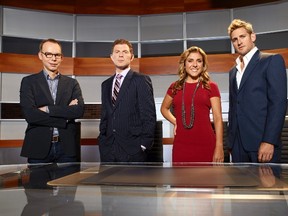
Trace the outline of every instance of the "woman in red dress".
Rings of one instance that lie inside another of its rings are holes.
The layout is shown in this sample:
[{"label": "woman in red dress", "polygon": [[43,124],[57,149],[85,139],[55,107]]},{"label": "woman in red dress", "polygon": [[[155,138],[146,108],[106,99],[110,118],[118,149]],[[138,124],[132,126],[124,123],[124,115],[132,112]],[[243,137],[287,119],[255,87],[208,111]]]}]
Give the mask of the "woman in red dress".
[{"label": "woman in red dress", "polygon": [[[201,48],[193,46],[188,49],[181,54],[178,71],[179,77],[177,81],[172,83],[168,89],[161,106],[161,113],[166,119],[174,125],[174,139],[172,157],[173,162],[224,162],[223,137],[223,127],[220,94],[217,84],[211,81],[207,69],[207,55]],[[212,113],[215,131],[213,129],[210,119],[210,109],[212,109]]]}]

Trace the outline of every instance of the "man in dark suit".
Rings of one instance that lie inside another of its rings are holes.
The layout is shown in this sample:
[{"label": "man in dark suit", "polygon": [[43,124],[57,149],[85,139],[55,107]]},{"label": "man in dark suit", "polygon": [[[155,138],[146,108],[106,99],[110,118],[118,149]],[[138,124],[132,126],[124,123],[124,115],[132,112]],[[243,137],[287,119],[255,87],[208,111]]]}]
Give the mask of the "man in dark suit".
[{"label": "man in dark suit", "polygon": [[79,160],[77,154],[79,154],[80,142],[76,140],[77,134],[77,124],[74,119],[82,117],[84,112],[84,103],[80,87],[77,80],[60,74],[58,69],[63,59],[61,43],[53,39],[48,39],[41,42],[38,55],[43,64],[43,70],[39,73],[27,76],[22,79],[20,90],[20,103],[23,114],[28,124],[22,149],[21,156],[28,157],[28,163],[70,162],[74,162]]},{"label": "man in dark suit", "polygon": [[[129,41],[123,39],[119,39],[113,42],[111,57],[116,69],[115,74],[102,83],[102,107],[99,140],[99,146],[101,162],[146,162],[146,150],[150,149],[153,144],[156,121],[156,114],[152,83],[150,77],[133,71],[130,67],[130,63],[134,59],[133,48]],[[117,80],[118,76],[122,76]]]},{"label": "man in dark suit", "polygon": [[234,19],[227,30],[235,50],[240,55],[236,60],[237,65],[230,71],[229,78],[229,115],[228,119],[229,123],[228,140],[233,162],[280,162],[281,156],[281,132],[285,118],[287,97],[287,81],[285,64],[283,58],[278,54],[261,53],[255,45],[256,37],[251,24],[242,20]]}]

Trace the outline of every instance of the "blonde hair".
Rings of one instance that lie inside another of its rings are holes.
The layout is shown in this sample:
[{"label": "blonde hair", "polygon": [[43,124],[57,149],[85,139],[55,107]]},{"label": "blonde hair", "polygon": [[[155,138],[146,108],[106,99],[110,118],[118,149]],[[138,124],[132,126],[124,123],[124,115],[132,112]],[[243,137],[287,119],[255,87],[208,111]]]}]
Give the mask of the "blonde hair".
[{"label": "blonde hair", "polygon": [[228,33],[231,38],[231,36],[232,32],[237,29],[240,28],[245,28],[247,32],[247,33],[251,34],[254,33],[253,29],[252,24],[243,20],[239,19],[234,19],[231,23],[228,28]]},{"label": "blonde hair", "polygon": [[210,77],[207,70],[208,70],[208,65],[207,54],[200,48],[196,46],[192,46],[186,50],[181,54],[178,68],[178,72],[179,78],[175,83],[175,84],[172,91],[175,95],[179,89],[180,91],[183,87],[183,85],[188,75],[185,68],[185,63],[188,57],[191,53],[198,53],[202,56],[203,60],[203,70],[200,75],[200,78],[199,78],[202,83],[202,84],[206,89],[210,89],[210,83],[209,85]]}]

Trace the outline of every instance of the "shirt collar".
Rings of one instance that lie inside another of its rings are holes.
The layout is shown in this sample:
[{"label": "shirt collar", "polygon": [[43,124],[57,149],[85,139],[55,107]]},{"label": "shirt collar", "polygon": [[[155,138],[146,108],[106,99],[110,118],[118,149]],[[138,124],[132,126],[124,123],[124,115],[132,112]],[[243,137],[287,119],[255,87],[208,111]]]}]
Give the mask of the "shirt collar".
[{"label": "shirt collar", "polygon": [[130,67],[127,68],[120,73],[116,72],[116,76],[115,76],[116,78],[117,74],[121,74],[123,76],[123,80],[122,78],[123,81],[125,77],[130,70]]},{"label": "shirt collar", "polygon": [[[48,80],[52,80],[47,71],[43,69],[43,73],[46,79]],[[53,79],[59,79],[60,75],[60,74],[58,71],[57,74],[55,78]]]},{"label": "shirt collar", "polygon": [[[248,63],[256,52],[257,52],[258,48],[256,46],[250,50],[243,58],[244,64],[247,65]],[[240,64],[240,56],[236,59],[236,63],[239,64]]]}]

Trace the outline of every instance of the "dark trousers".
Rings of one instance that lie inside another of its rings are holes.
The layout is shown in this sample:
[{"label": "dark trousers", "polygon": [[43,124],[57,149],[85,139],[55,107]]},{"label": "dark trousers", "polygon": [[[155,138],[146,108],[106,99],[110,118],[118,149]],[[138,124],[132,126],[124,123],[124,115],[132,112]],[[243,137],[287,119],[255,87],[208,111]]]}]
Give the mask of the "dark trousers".
[{"label": "dark trousers", "polygon": [[140,146],[139,145],[139,150],[136,154],[132,155],[128,154],[118,143],[114,141],[111,151],[107,154],[105,155],[101,154],[101,162],[146,162],[147,160],[147,156],[146,152],[142,150]]},{"label": "dark trousers", "polygon": [[[236,163],[239,162],[258,163],[258,150],[256,151],[248,151],[244,149],[239,131],[238,129],[235,137],[233,147],[231,152],[232,158],[232,162]],[[280,163],[281,159],[281,148],[275,147],[273,157],[269,163]]]},{"label": "dark trousers", "polygon": [[69,156],[64,153],[64,150],[62,144],[61,146],[61,142],[52,142],[50,151],[48,155],[43,159],[38,159],[28,158],[28,163],[64,163],[73,162],[77,162],[77,157],[75,156]]}]

